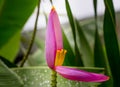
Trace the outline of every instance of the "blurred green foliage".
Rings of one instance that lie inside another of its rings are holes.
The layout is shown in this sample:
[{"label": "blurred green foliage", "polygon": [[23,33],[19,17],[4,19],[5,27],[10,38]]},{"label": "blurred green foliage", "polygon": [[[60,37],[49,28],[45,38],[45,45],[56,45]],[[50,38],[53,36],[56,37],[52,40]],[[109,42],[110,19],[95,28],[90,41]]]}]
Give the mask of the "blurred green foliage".
[{"label": "blurred green foliage", "polygon": [[1,4],[0,5],[0,55],[6,58],[11,61],[13,61],[15,57],[17,52],[18,52],[20,43],[20,35],[23,27],[29,17],[32,13],[34,9],[35,8],[38,1],[38,0],[12,0],[13,1],[9,0],[0,0]]}]

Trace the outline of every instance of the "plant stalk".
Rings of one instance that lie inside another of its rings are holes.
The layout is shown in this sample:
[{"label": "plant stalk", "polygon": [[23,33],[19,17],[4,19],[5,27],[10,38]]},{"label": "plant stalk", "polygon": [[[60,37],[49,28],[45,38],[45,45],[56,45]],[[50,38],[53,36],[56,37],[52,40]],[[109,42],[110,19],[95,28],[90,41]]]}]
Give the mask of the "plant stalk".
[{"label": "plant stalk", "polygon": [[52,70],[51,79],[51,87],[57,87],[57,72],[56,72]]},{"label": "plant stalk", "polygon": [[28,58],[29,55],[33,45],[36,34],[38,21],[39,14],[40,8],[40,1],[42,0],[38,0],[38,8],[37,12],[36,17],[34,28],[34,29],[30,43],[27,51],[23,58],[22,63],[21,61],[20,67],[23,67],[24,64]]}]

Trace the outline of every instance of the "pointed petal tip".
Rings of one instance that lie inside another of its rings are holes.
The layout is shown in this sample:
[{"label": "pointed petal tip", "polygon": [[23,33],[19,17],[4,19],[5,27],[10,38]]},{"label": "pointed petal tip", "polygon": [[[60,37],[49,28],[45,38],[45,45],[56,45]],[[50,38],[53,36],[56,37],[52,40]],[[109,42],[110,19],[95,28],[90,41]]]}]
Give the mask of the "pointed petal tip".
[{"label": "pointed petal tip", "polygon": [[111,78],[109,76],[106,76],[106,81],[107,81]]},{"label": "pointed petal tip", "polygon": [[70,80],[78,81],[89,82],[103,82],[109,80],[109,77],[105,75],[101,74],[93,73],[82,70],[71,68],[70,68],[63,66],[58,66],[57,65],[56,70],[59,74],[65,78],[69,79]]},{"label": "pointed petal tip", "polygon": [[55,11],[55,7],[53,5],[51,10],[54,11]]},{"label": "pointed petal tip", "polygon": [[[90,82],[104,82],[109,80],[110,78],[110,77],[103,74],[97,74],[95,75],[99,75],[95,78],[99,78],[93,81]],[[94,74],[96,73],[92,73]]]}]

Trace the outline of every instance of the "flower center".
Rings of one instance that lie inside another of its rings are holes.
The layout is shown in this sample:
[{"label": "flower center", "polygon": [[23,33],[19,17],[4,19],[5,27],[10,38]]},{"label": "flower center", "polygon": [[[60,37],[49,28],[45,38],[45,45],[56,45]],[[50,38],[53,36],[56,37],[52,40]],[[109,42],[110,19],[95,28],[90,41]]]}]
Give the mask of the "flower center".
[{"label": "flower center", "polygon": [[65,53],[66,55],[67,50],[61,49],[62,50],[57,50],[56,55],[55,62],[55,66],[61,66],[63,64],[65,57]]}]

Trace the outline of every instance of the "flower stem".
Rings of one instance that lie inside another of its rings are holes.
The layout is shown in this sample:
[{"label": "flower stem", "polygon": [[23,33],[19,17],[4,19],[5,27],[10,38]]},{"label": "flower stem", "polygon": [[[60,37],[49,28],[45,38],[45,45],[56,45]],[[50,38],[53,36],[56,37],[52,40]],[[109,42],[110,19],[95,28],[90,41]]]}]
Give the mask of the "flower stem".
[{"label": "flower stem", "polygon": [[57,87],[57,73],[56,72],[52,70],[51,79],[51,87]]},{"label": "flower stem", "polygon": [[23,67],[24,64],[28,58],[28,56],[32,48],[36,34],[37,28],[38,19],[39,15],[40,3],[41,0],[39,0],[38,3],[38,8],[37,12],[36,17],[34,28],[34,29],[30,43],[27,51],[23,58],[22,63],[21,61],[20,67]]}]

